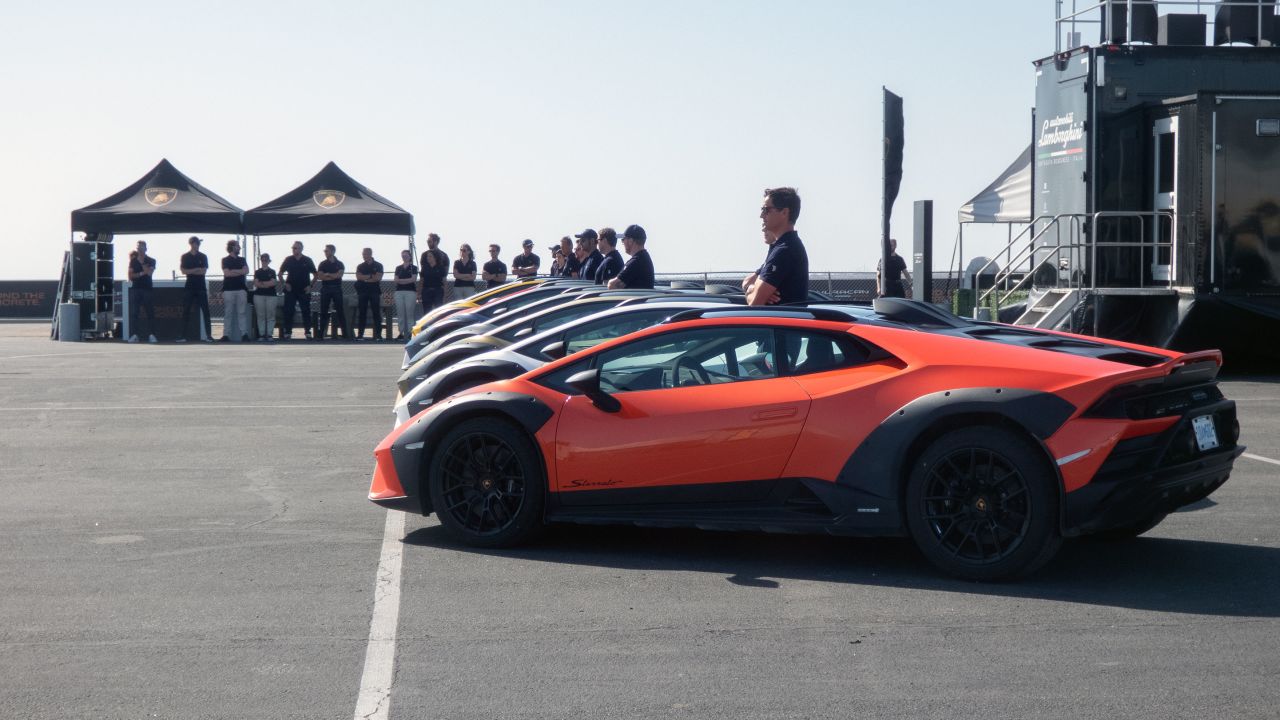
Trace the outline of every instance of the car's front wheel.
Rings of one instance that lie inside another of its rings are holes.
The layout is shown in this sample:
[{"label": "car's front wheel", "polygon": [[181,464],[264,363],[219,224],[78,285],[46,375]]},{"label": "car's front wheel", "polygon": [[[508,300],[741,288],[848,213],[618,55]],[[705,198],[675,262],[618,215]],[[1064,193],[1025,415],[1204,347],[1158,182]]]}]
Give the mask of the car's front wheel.
[{"label": "car's front wheel", "polygon": [[444,435],[434,447],[426,479],[432,505],[442,525],[452,534],[468,545],[486,547],[512,546],[531,539],[542,527],[546,480],[533,443],[522,429],[500,417],[481,417],[464,421]]},{"label": "car's front wheel", "polygon": [[1056,477],[1038,451],[1025,438],[999,427],[976,427],[952,431],[938,438],[915,460],[909,477],[906,495],[906,520],[913,539],[927,559],[946,572],[965,579],[986,580],[1029,574],[1047,562],[1062,545],[1058,524],[1060,496]]}]

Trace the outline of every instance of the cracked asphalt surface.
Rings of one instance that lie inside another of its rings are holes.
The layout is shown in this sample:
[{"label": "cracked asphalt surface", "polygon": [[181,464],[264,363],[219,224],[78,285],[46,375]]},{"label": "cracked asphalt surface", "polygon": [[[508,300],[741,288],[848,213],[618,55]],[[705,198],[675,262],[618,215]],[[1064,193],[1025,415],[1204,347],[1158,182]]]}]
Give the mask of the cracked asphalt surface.
[{"label": "cracked asphalt surface", "polygon": [[[408,517],[391,718],[959,718],[1274,718],[1280,698],[1280,466],[1242,457],[1230,482],[1207,501],[1171,517],[1148,536],[1130,543],[1072,542],[1041,574],[1014,584],[971,584],[940,577],[905,542],[614,528],[558,528],[537,545],[512,551],[475,551],[450,542],[433,518]],[[0,325],[0,699],[0,718],[352,718],[359,686],[385,514],[365,500],[374,444],[387,432],[399,351],[394,345],[160,346],[48,342],[45,325]],[[1280,459],[1280,378],[1226,378],[1222,389],[1239,404],[1244,444],[1257,456]]]}]

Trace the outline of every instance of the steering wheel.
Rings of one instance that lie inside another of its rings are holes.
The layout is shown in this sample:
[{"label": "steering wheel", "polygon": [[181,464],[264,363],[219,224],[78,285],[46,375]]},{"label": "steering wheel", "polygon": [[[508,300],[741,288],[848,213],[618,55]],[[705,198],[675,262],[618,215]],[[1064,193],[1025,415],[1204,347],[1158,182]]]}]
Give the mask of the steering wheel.
[{"label": "steering wheel", "polygon": [[677,360],[674,370],[673,386],[679,387],[685,385],[680,380],[682,370],[687,370],[698,379],[699,384],[706,385],[711,384],[711,379],[709,374],[694,358],[688,357],[682,357]]}]

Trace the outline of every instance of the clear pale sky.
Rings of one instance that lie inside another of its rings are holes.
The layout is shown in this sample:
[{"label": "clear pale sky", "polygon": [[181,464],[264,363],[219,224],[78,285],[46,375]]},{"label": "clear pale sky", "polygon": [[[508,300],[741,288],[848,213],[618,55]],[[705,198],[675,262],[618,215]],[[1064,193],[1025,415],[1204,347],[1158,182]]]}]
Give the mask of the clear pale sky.
[{"label": "clear pale sky", "polygon": [[[763,187],[793,184],[804,200],[799,225],[814,270],[872,270],[878,256],[881,167],[881,85],[905,97],[905,174],[893,230],[909,251],[912,200],[934,199],[936,253],[944,262],[951,254],[957,209],[998,174],[1029,143],[1034,84],[1032,60],[1053,53],[1052,0],[877,2],[647,2],[583,1],[143,3],[69,0],[55,3],[9,3],[0,13],[0,279],[55,278],[70,236],[69,212],[119,191],[166,157],[192,178],[246,210],[303,183],[329,161],[414,214],[420,243],[434,230],[452,257],[460,243],[500,243],[508,260],[526,236],[542,247],[589,226],[642,224],[659,271],[747,270],[765,255],[757,215]],[[405,239],[368,236],[301,237],[314,257],[331,240],[351,267],[366,244],[390,267]],[[163,277],[175,270],[186,236],[117,236],[118,245],[147,237]],[[291,238],[264,238],[264,249],[282,259]],[[227,237],[207,235],[206,252],[217,258]]]}]

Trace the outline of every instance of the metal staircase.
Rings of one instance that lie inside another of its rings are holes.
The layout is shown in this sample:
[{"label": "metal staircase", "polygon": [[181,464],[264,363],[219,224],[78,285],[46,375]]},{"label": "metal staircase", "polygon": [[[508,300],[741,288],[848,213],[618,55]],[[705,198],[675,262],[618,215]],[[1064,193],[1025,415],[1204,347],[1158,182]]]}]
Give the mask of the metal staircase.
[{"label": "metal staircase", "polygon": [[1069,317],[1082,298],[1082,291],[1077,288],[1053,288],[1045,291],[1033,301],[1028,303],[1026,310],[1014,321],[1015,325],[1049,329],[1056,329]]},{"label": "metal staircase", "polygon": [[[1147,221],[1177,221],[1172,211],[1102,211],[1090,215],[1070,214],[1037,217],[974,275],[981,277],[1001,259],[1005,265],[995,271],[992,285],[978,294],[974,307],[974,318],[987,309],[997,318],[1000,310],[1027,296],[1027,306],[1015,321],[1015,325],[1089,333],[1089,328],[1075,326],[1087,313],[1075,313],[1083,304],[1095,303],[1099,296],[1141,296],[1177,293],[1175,279],[1171,276],[1156,282],[1155,286],[1099,287],[1090,268],[1098,267],[1099,255],[1123,248],[1141,247],[1148,253],[1171,247],[1172,243],[1147,240]],[[1120,241],[1091,241],[1087,229],[1108,223],[1134,223],[1138,231],[1127,236],[1137,239]],[[1092,334],[1098,334],[1098,314],[1094,312]]]}]

